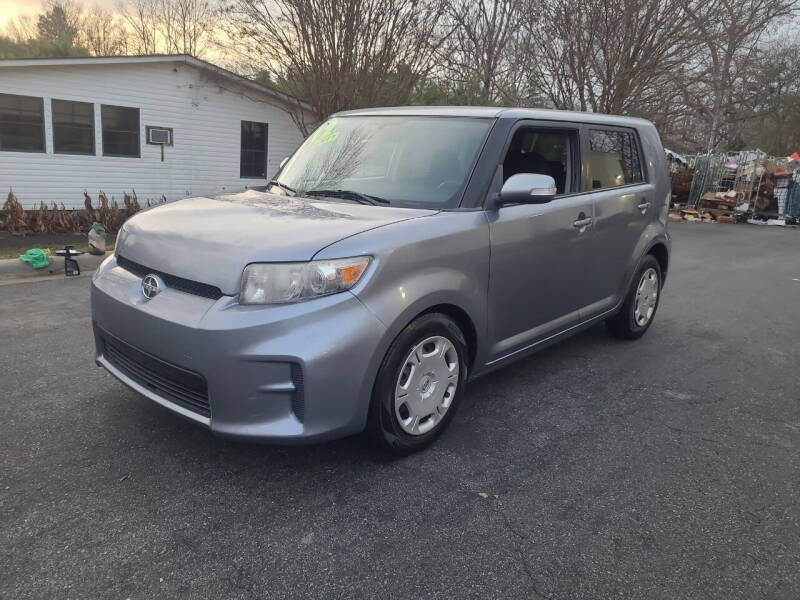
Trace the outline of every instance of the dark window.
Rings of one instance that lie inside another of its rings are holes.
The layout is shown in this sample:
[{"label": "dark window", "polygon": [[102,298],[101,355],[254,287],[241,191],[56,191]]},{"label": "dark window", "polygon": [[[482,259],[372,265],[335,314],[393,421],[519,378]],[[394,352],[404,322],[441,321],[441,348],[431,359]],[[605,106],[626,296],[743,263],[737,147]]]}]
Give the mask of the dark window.
[{"label": "dark window", "polygon": [[609,188],[636,183],[644,181],[637,140],[633,132],[613,130],[590,130],[589,135],[588,175],[584,184],[584,190]]},{"label": "dark window", "polygon": [[504,181],[513,175],[523,173],[549,175],[554,179],[558,196],[570,192],[571,164],[570,140],[573,134],[565,131],[520,128],[515,132],[503,163],[503,177]]},{"label": "dark window", "polygon": [[53,143],[54,153],[84,154],[95,155],[94,117],[94,106],[90,103],[66,101],[53,99],[52,104]]},{"label": "dark window", "polygon": [[264,123],[241,121],[241,128],[240,178],[266,178],[267,166],[268,125]]},{"label": "dark window", "polygon": [[117,156],[140,157],[140,130],[139,109],[125,107],[102,105],[101,110],[102,126],[103,156]]},{"label": "dark window", "polygon": [[0,94],[0,150],[11,151],[45,152],[43,98],[5,94]]}]

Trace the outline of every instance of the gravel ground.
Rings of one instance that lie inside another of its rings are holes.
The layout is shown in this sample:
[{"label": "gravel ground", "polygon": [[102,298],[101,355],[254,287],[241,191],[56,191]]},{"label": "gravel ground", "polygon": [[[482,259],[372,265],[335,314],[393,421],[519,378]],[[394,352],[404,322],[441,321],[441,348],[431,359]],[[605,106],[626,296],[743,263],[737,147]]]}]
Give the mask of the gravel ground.
[{"label": "gravel ground", "polygon": [[0,598],[328,598],[584,598],[743,599],[800,597],[800,385],[800,232],[774,227],[677,224],[674,228],[673,262],[656,321],[642,341],[616,342],[600,326],[471,384],[451,428],[431,450],[402,460],[387,459],[357,437],[319,446],[284,448],[247,445],[216,439],[125,388],[93,364],[88,301],[89,278],[0,286],[0,551]]}]

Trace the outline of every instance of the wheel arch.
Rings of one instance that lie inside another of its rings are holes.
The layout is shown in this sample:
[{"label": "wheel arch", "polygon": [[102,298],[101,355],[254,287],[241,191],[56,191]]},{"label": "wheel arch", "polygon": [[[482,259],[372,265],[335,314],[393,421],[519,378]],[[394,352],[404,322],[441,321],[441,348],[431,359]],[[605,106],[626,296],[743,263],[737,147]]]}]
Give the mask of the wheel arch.
[{"label": "wheel arch", "polygon": [[471,373],[477,356],[477,333],[475,325],[472,319],[464,309],[454,304],[446,303],[441,303],[432,306],[416,315],[403,327],[403,329],[417,319],[427,314],[440,313],[450,317],[456,324],[463,334],[466,342],[468,353],[468,363],[469,373]]},{"label": "wheel arch", "polygon": [[661,270],[662,286],[666,279],[669,262],[669,251],[664,243],[658,241],[649,248],[647,254],[651,254],[655,257],[659,264]]}]

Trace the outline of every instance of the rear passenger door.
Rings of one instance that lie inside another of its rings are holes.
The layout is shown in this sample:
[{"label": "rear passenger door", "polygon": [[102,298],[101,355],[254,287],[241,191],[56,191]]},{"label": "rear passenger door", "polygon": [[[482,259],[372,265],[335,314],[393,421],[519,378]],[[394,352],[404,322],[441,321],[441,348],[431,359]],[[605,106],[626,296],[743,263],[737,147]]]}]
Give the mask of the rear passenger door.
[{"label": "rear passenger door", "polygon": [[613,307],[625,292],[627,275],[636,259],[635,251],[655,208],[655,191],[653,183],[647,181],[643,153],[637,132],[631,128],[587,125],[581,131],[583,155],[582,185],[584,191],[591,192],[594,208],[594,226],[592,234],[592,248],[587,278],[587,290],[591,295],[591,301],[585,310],[585,317],[594,316]]}]

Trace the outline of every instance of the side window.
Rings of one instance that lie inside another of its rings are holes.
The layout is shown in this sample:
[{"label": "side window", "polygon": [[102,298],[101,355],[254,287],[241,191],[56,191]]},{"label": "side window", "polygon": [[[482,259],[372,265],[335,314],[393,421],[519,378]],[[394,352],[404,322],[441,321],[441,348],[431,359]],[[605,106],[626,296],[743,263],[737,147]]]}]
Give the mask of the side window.
[{"label": "side window", "polygon": [[52,109],[53,135],[53,147],[55,153],[87,154],[95,155],[94,114],[94,106],[90,103],[68,101],[53,99],[51,103]]},{"label": "side window", "polygon": [[140,157],[140,122],[139,109],[126,107],[101,105],[101,116],[103,152],[103,156]]},{"label": "side window", "polygon": [[570,132],[544,129],[527,128],[523,127],[515,132],[503,163],[503,181],[516,174],[525,173],[549,175],[555,180],[558,196],[570,192],[571,154],[571,136]]},{"label": "side window", "polygon": [[598,130],[594,129],[589,131],[589,152],[586,160],[587,168],[587,175],[583,185],[584,191],[616,187],[644,181],[641,163],[637,141],[634,133],[629,131],[609,130]]},{"label": "side window", "polygon": [[267,168],[268,138],[268,124],[256,122],[242,121],[241,126],[240,161],[240,178],[266,178]]},{"label": "side window", "polygon": [[45,152],[44,129],[44,111],[42,98],[7,94],[0,94],[0,150],[7,151]]}]

